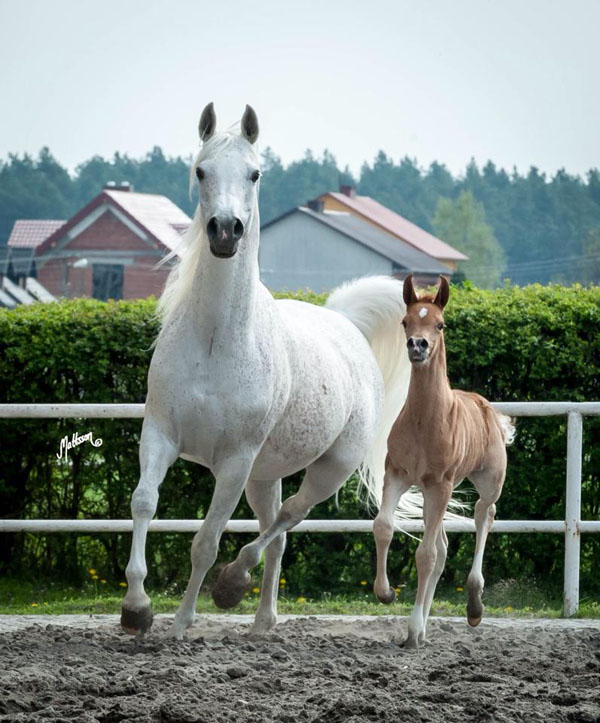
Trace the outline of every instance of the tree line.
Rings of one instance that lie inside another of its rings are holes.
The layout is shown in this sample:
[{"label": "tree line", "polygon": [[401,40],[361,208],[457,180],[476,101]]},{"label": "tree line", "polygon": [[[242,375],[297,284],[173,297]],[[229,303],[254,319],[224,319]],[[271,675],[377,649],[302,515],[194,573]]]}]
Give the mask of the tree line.
[{"label": "tree line", "polygon": [[[533,282],[596,283],[600,280],[600,170],[593,168],[583,178],[560,170],[550,177],[533,167],[523,174],[498,168],[490,161],[481,168],[472,160],[461,175],[455,176],[442,164],[434,162],[427,168],[420,167],[415,159],[404,157],[397,162],[381,150],[371,163],[364,163],[357,177],[340,165],[328,150],[317,156],[307,149],[303,158],[286,166],[270,147],[262,153],[260,212],[264,223],[326,191],[337,190],[341,182],[355,185],[359,194],[368,195],[466,253],[470,260],[459,268],[461,275],[484,287],[494,287],[507,278],[520,285]],[[67,219],[99,193],[105,183],[129,181],[139,191],[164,194],[191,216],[196,203],[187,183],[190,159],[168,158],[157,145],[140,160],[116,152],[110,160],[96,155],[80,164],[72,175],[55,159],[48,148],[43,148],[37,157],[12,155],[0,164],[0,244],[5,244],[16,218]]]}]

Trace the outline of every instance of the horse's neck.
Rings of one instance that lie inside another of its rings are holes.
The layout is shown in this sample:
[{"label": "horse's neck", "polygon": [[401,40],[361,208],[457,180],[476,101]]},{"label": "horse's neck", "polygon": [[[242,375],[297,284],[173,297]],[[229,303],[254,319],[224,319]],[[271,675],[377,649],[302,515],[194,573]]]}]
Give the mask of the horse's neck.
[{"label": "horse's neck", "polygon": [[219,259],[213,256],[207,243],[203,243],[189,299],[187,303],[191,321],[202,343],[212,349],[216,342],[222,347],[230,344],[238,344],[254,332],[254,325],[256,318],[256,307],[261,297],[259,290],[260,285],[258,261],[258,223],[255,219],[235,256],[230,259]]},{"label": "horse's neck", "polygon": [[412,366],[410,383],[406,405],[412,419],[418,418],[426,421],[439,415],[444,415],[453,402],[453,395],[447,378],[446,353],[443,337],[440,341],[440,345],[429,364],[419,367]]}]

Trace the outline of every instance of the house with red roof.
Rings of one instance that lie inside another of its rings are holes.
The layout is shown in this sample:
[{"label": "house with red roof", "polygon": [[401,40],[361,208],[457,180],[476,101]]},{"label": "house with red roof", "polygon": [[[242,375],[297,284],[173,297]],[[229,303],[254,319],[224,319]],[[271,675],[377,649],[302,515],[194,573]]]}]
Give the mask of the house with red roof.
[{"label": "house with red roof", "polygon": [[69,220],[16,220],[8,242],[13,277],[22,278],[36,276],[38,282],[55,297],[69,297],[87,296],[101,299],[130,299],[160,294],[169,271],[169,265],[156,270],[155,265],[175,248],[191,220],[183,211],[166,197],[161,195],[135,192],[128,184],[108,184],[104,190]]}]

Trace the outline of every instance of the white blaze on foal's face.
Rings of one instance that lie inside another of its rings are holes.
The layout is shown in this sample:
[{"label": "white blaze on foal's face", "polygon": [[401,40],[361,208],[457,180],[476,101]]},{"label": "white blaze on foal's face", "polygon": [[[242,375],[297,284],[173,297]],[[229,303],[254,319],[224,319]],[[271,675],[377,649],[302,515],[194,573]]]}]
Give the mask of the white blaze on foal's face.
[{"label": "white blaze on foal's face", "polygon": [[421,318],[425,318],[423,317],[427,316],[428,312],[427,308],[423,307],[422,307],[419,312],[419,317]]}]

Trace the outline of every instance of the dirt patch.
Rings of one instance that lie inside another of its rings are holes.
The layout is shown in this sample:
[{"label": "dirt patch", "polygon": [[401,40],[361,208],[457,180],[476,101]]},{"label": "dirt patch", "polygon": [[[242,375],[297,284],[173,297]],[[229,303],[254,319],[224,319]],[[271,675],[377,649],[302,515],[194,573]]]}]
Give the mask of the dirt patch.
[{"label": "dirt patch", "polygon": [[254,639],[248,636],[248,625],[207,618],[200,618],[183,644],[164,637],[169,621],[159,618],[152,633],[141,643],[118,632],[114,622],[73,627],[53,624],[39,624],[0,634],[0,722],[48,721],[118,723],[123,721],[180,723],[263,722],[361,723],[371,721],[465,723],[529,721],[584,723],[600,722],[600,631],[597,625],[562,626],[531,621],[499,626],[488,622],[473,631],[463,622],[435,619],[430,622],[430,644],[416,652],[404,650],[397,642],[406,634],[406,620],[383,618],[339,620],[304,618],[283,621],[274,633]]}]

